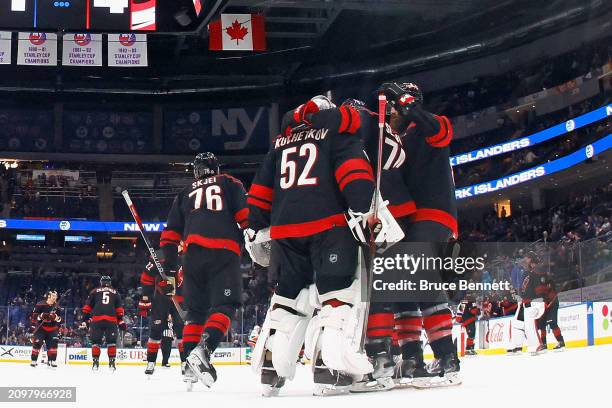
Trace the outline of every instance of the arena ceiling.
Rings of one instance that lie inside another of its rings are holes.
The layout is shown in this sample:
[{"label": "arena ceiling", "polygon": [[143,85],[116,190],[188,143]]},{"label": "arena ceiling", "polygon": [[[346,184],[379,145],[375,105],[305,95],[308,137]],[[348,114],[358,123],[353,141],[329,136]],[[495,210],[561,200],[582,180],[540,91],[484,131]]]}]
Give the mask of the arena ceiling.
[{"label": "arena ceiling", "polygon": [[[610,12],[612,3],[602,0],[556,0],[550,1],[514,0],[208,0],[204,11],[198,19],[191,7],[191,0],[178,0],[165,12],[166,19],[173,19],[175,29],[149,35],[149,67],[133,69],[0,66],[0,91],[48,93],[66,92],[150,95],[194,95],[234,92],[263,95],[318,88],[339,81],[372,80],[422,70],[506,48]],[[268,51],[255,53],[209,51],[207,23],[222,12],[264,14],[266,25]]]}]

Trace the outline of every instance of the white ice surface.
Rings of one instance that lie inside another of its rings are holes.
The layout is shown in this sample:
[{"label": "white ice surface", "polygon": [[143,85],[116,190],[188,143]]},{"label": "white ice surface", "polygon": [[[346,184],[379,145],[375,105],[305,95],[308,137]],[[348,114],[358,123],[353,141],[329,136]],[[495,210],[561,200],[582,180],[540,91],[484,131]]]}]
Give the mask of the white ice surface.
[{"label": "white ice surface", "polygon": [[[162,369],[158,367],[150,380],[146,379],[141,366],[121,366],[112,374],[105,365],[97,372],[92,372],[89,366],[59,366],[56,370],[43,366],[32,368],[25,364],[8,363],[0,364],[0,386],[77,386],[77,403],[53,403],[50,407],[117,408],[131,407],[198,408],[246,408],[263,407],[267,408],[330,407],[404,408],[475,407],[598,407],[609,406],[610,367],[612,360],[612,345],[570,349],[560,353],[548,352],[544,355],[533,357],[526,354],[519,356],[480,356],[462,359],[462,386],[441,389],[422,390],[410,389],[394,390],[387,392],[329,397],[313,397],[310,366],[299,367],[295,380],[287,384],[278,398],[261,398],[258,379],[247,366],[218,366],[219,380],[211,390],[198,383],[193,392],[187,393],[180,377],[179,368]],[[0,403],[0,407],[41,407],[41,403]]]}]

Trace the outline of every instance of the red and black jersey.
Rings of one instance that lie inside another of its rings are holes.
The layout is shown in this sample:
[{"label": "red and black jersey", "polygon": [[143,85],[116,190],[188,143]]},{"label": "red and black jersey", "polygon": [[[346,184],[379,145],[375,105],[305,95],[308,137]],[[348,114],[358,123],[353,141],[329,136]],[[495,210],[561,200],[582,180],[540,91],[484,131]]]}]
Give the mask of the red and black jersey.
[{"label": "red and black jersey", "polygon": [[557,290],[553,280],[545,273],[538,273],[540,274],[530,273],[525,279],[523,286],[524,289],[523,294],[524,303],[541,297],[547,305],[553,302],[557,299]]},{"label": "red and black jersey", "polygon": [[[412,214],[416,211],[416,206],[408,189],[407,183],[405,179],[406,153],[403,146],[401,138],[387,125],[385,128],[383,144],[381,182],[380,186],[382,198],[389,201],[388,209],[396,219],[408,216]],[[376,114],[367,110],[360,110],[362,125],[359,132],[364,142],[366,151],[376,175],[378,162],[379,132],[378,123]]]},{"label": "red and black jersey", "polygon": [[515,313],[518,306],[517,302],[509,300],[510,299],[505,299],[501,302],[500,303],[500,307],[502,311],[502,316],[507,316]]},{"label": "red and black jersey", "polygon": [[39,330],[43,330],[48,332],[58,330],[62,321],[61,315],[63,311],[56,304],[50,305],[45,301],[43,301],[36,304],[30,317],[31,325],[34,327],[39,327]]},{"label": "red and black jersey", "polygon": [[306,126],[293,114],[298,110],[288,112],[283,119],[283,133],[276,137],[255,178],[249,192],[249,223],[253,229],[258,230],[270,226],[271,239],[311,236],[335,227],[347,225],[344,213],[348,208],[358,212],[368,212],[372,201],[374,185],[373,170],[363,150],[363,144],[356,132],[360,129],[360,114],[350,106],[320,111],[314,121]]},{"label": "red and black jersey", "polygon": [[124,315],[124,310],[122,300],[116,289],[108,286],[102,286],[92,290],[90,293],[82,310],[85,315],[90,315],[92,322],[103,321],[109,321],[115,323],[121,321]]},{"label": "red and black jersey", "polygon": [[434,221],[446,226],[450,229],[455,237],[458,235],[456,198],[454,181],[450,161],[450,152],[449,147],[453,134],[453,128],[448,118],[429,113],[417,106],[412,109],[407,119],[412,121],[402,136],[403,145],[407,155],[405,170],[405,178],[410,192],[415,201],[417,209],[415,213],[411,215],[411,220],[415,222],[424,221]]},{"label": "red and black jersey", "polygon": [[456,321],[465,327],[473,323],[477,320],[480,310],[474,301],[463,300],[459,305],[457,312]]},{"label": "red and black jersey", "polygon": [[[144,296],[152,297],[159,296],[166,296],[160,287],[159,284],[162,280],[153,262],[149,261],[145,266],[141,274],[140,279]],[[183,272],[181,267],[176,273],[175,280],[175,299],[179,302],[183,302],[182,288],[183,290]],[[164,271],[168,274],[169,271]]]},{"label": "red and black jersey", "polygon": [[196,180],[177,195],[168,216],[167,225],[161,235],[160,244],[170,270],[176,265],[178,260],[178,244],[183,241],[186,252],[191,244],[207,248],[228,250],[239,256],[241,252],[242,233],[240,229],[248,225],[248,210],[246,204],[246,191],[241,181],[227,174],[220,174],[206,179]]}]

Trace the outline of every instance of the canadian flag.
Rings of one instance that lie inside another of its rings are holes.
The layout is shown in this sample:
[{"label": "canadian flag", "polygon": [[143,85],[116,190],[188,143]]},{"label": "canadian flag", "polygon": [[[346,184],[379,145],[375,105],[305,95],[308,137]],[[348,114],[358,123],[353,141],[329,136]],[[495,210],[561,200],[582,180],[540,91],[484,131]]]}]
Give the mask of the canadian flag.
[{"label": "canadian flag", "polygon": [[221,14],[221,18],[209,23],[209,35],[210,41],[209,46],[210,50],[266,51],[266,41],[264,19],[262,15],[246,14]]}]

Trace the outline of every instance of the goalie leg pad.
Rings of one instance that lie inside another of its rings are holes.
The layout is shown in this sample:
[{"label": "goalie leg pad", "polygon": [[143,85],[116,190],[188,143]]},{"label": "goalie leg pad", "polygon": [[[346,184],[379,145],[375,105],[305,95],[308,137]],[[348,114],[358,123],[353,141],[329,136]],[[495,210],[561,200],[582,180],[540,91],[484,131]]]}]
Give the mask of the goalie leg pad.
[{"label": "goalie leg pad", "polygon": [[527,351],[534,353],[541,344],[541,342],[537,328],[537,320],[543,313],[543,307],[538,307],[539,305],[533,302],[530,307],[525,307],[524,312],[524,331],[527,342]]},{"label": "goalie leg pad", "polygon": [[320,341],[321,355],[323,362],[328,368],[344,372],[353,375],[364,375],[373,371],[373,367],[364,353],[359,352],[358,347],[359,341],[356,341],[356,333],[355,328],[358,324],[357,309],[346,304],[345,305],[334,307],[327,305],[322,308],[320,315],[320,324],[322,328],[320,335]]},{"label": "goalie leg pad", "polygon": [[[308,324],[314,311],[310,301],[309,288],[303,288],[295,299],[286,298],[275,294],[271,300],[271,306],[268,311],[255,347],[252,357],[252,368],[256,373],[260,373],[265,357],[266,351],[272,351],[272,363],[279,376],[292,379],[295,374],[295,366],[304,341]],[[297,314],[291,312],[287,309],[294,310]]]}]

